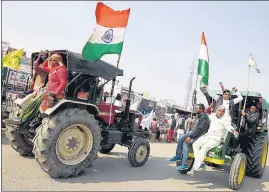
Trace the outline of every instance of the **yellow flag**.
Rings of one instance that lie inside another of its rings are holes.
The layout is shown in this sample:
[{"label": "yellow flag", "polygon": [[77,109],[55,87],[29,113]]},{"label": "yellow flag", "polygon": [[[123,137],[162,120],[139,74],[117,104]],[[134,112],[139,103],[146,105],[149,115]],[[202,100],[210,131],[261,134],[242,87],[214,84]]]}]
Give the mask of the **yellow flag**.
[{"label": "yellow flag", "polygon": [[150,94],[149,92],[144,92],[143,95],[144,98],[148,98]]},{"label": "yellow flag", "polygon": [[9,53],[2,59],[3,63],[3,66],[11,69],[19,70],[20,66],[20,61],[22,57],[23,53],[23,49],[19,49],[21,50],[17,50]]}]

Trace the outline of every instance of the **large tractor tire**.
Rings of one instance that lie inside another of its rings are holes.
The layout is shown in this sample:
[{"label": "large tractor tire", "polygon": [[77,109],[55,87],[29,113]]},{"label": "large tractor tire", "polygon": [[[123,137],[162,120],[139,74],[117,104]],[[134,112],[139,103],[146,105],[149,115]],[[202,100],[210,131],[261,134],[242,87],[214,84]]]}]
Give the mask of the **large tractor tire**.
[{"label": "large tractor tire", "polygon": [[256,178],[261,178],[263,174],[264,170],[266,166],[266,163],[268,151],[268,136],[267,132],[263,132],[265,133],[259,133],[253,136],[250,136],[248,140],[249,143],[247,149],[246,148],[247,162],[247,169],[246,171],[247,175]]},{"label": "large tractor tire", "polygon": [[103,154],[107,154],[111,152],[115,146],[115,144],[107,144],[103,142],[101,142],[101,149],[98,151]]},{"label": "large tractor tire", "polygon": [[241,186],[242,185],[246,170],[247,159],[245,154],[241,153],[237,153],[233,161],[230,171],[229,180],[229,184],[230,188],[234,190],[238,190]]},{"label": "large tractor tire", "polygon": [[[20,154],[20,155],[29,157],[33,157],[33,152],[32,154],[33,147],[33,143],[29,140],[27,136],[23,134],[18,131],[19,128],[14,126],[6,125],[6,128],[5,133],[11,147]],[[11,114],[10,112],[9,118],[12,118],[17,117],[17,116],[19,112],[19,108],[16,108]]]},{"label": "large tractor tire", "polygon": [[130,163],[133,167],[140,167],[144,165],[147,161],[150,153],[150,146],[149,142],[145,139],[141,138],[137,138],[132,144],[129,149],[128,155],[128,159]]},{"label": "large tractor tire", "polygon": [[101,130],[98,123],[95,119],[93,115],[88,113],[88,111],[79,109],[67,109],[45,119],[37,131],[37,134],[34,140],[34,149],[35,159],[42,169],[52,177],[57,178],[68,178],[72,176],[76,176],[84,171],[89,167],[92,166],[93,161],[98,157],[97,155],[101,141]]}]

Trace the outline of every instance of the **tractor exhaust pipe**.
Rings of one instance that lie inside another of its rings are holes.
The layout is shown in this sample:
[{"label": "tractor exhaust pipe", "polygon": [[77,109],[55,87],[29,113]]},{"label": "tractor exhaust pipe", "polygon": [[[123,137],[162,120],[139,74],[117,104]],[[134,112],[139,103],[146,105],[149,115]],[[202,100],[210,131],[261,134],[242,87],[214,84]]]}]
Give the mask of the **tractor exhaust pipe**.
[{"label": "tractor exhaust pipe", "polygon": [[135,78],[134,76],[130,81],[128,95],[128,97],[126,101],[125,114],[124,112],[126,120],[128,118],[129,118],[130,103],[131,99],[130,100],[131,97],[132,83]]}]

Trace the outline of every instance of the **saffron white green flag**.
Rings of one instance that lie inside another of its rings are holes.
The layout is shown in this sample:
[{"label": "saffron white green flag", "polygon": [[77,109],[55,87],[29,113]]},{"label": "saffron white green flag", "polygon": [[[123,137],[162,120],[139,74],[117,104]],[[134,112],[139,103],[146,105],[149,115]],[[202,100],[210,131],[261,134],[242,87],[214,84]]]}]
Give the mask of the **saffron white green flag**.
[{"label": "saffron white green flag", "polygon": [[260,70],[257,65],[255,61],[254,60],[253,56],[250,54],[249,59],[248,66],[255,68],[257,73],[261,73]]},{"label": "saffron white green flag", "polygon": [[204,32],[202,32],[201,41],[199,56],[198,65],[198,74],[200,77],[201,78],[200,83],[200,87],[204,87],[208,86],[209,72],[209,61],[208,50],[206,41],[205,37]]},{"label": "saffron white green flag", "polygon": [[95,11],[97,25],[94,32],[91,36],[88,41],[85,45],[82,51],[82,55],[83,59],[88,60],[97,60],[101,58],[105,54],[121,54],[123,45],[124,37],[130,13],[130,9],[119,11],[115,11],[101,2],[98,2],[96,8],[96,13]]}]

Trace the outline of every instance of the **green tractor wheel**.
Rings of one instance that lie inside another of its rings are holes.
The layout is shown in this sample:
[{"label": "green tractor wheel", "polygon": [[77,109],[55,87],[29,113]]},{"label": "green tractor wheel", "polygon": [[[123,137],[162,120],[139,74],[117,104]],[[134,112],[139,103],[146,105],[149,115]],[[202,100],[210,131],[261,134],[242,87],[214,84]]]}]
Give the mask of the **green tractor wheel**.
[{"label": "green tractor wheel", "polygon": [[249,137],[249,143],[248,147],[246,151],[247,159],[247,168],[246,172],[248,176],[254,177],[257,178],[261,178],[263,174],[265,167],[267,158],[268,150],[268,135],[265,131],[265,133],[262,133]]},{"label": "green tractor wheel", "polygon": [[246,155],[242,153],[237,153],[235,157],[232,164],[229,177],[229,184],[230,188],[234,190],[238,190],[241,186],[243,181],[244,175],[245,177],[246,166],[247,162]]}]

